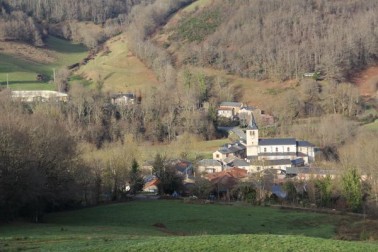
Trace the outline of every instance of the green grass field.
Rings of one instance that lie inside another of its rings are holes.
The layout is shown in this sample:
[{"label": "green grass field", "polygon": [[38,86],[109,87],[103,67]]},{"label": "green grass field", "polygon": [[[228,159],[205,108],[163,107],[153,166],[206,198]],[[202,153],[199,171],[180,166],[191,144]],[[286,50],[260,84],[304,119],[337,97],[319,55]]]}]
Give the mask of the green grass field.
[{"label": "green grass field", "polygon": [[104,85],[103,90],[106,92],[133,92],[144,91],[159,84],[154,73],[149,69],[136,57],[130,52],[127,43],[127,38],[125,34],[121,34],[109,40],[104,45],[108,50],[100,52],[95,58],[94,60],[89,61],[86,65],[81,67],[77,72],[81,77],[94,83],[101,79],[104,81]]},{"label": "green grass field", "polygon": [[[6,76],[8,73],[9,81],[9,88],[17,90],[53,90],[55,87],[53,83],[45,82],[40,82],[36,80],[36,74],[43,74],[47,76],[51,79],[53,79],[53,69],[57,70],[60,68],[79,62],[87,56],[88,51],[84,46],[71,43],[65,40],[50,36],[46,42],[46,47],[48,51],[44,49],[35,49],[31,52],[35,53],[28,59],[21,56],[8,54],[5,52],[0,53],[0,83],[4,88],[6,85]],[[49,54],[50,58],[54,59],[52,63],[45,62],[41,62],[38,57],[47,54]]]},{"label": "green grass field", "polygon": [[259,207],[231,205],[212,205],[186,204],[179,201],[140,201],[136,202],[109,205],[74,211],[64,212],[47,215],[43,224],[33,224],[21,222],[0,226],[0,251],[8,250],[13,251],[27,250],[36,251],[378,251],[378,244],[371,242],[351,242],[334,240],[336,227],[343,217],[339,216],[281,210],[265,207]]}]

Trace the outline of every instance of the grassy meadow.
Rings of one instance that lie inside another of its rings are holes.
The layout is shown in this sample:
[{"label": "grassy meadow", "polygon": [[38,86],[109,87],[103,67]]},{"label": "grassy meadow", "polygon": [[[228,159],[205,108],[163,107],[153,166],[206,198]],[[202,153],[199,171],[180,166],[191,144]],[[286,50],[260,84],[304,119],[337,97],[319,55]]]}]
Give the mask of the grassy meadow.
[{"label": "grassy meadow", "polygon": [[65,40],[50,36],[46,42],[46,48],[34,48],[26,45],[14,43],[12,44],[3,44],[4,50],[0,50],[0,83],[4,88],[6,85],[6,76],[8,73],[9,79],[9,85],[11,89],[18,90],[54,90],[56,86],[51,82],[45,82],[37,81],[36,78],[37,74],[43,74],[47,76],[52,80],[53,78],[53,69],[57,70],[60,68],[79,62],[87,56],[88,51],[83,45],[75,44]]},{"label": "grassy meadow", "polygon": [[106,42],[104,46],[106,49],[99,53],[94,60],[89,61],[86,65],[81,67],[76,74],[87,80],[95,82],[101,79],[104,81],[104,85],[103,90],[106,92],[135,92],[147,90],[149,88],[158,85],[158,82],[153,72],[149,69],[135,56],[130,52],[128,48],[126,35],[122,34],[115,37]]},{"label": "grassy meadow", "polygon": [[20,222],[0,226],[0,251],[18,251],[22,250],[41,251],[191,251],[328,251],[377,251],[378,243],[370,242],[355,242],[335,240],[338,223],[347,217],[339,216],[282,210],[266,207],[256,207],[241,205],[217,205],[187,204],[180,201],[157,201],[138,201],[108,205],[85,209],[51,214],[45,216],[44,223],[40,224],[35,224]]}]

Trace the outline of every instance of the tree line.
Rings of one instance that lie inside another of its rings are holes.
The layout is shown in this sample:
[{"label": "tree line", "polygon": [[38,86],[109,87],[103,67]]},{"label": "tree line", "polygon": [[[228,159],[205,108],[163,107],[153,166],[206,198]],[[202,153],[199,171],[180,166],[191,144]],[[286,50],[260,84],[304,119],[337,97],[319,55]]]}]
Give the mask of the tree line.
[{"label": "tree line", "polygon": [[140,4],[144,5],[154,1],[152,0],[113,0],[109,1],[95,0],[66,1],[50,0],[31,1],[27,0],[2,0],[0,3],[0,40],[6,40],[19,41],[37,46],[44,46],[43,41],[47,35],[53,35],[84,44],[89,48],[95,48],[98,44],[115,35],[123,31],[128,19],[128,15],[133,7]]}]

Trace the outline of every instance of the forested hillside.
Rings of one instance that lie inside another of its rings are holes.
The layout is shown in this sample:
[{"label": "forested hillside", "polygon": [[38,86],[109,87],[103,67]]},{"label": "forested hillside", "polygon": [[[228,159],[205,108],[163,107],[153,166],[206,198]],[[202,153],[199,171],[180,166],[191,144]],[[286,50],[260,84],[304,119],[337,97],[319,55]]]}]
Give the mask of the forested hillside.
[{"label": "forested hillside", "polygon": [[181,44],[181,51],[185,56],[181,58],[182,62],[199,66],[209,66],[247,77],[261,79],[268,78],[282,80],[301,77],[305,72],[318,72],[323,78],[343,80],[354,72],[372,64],[377,61],[378,53],[378,1],[372,0],[352,0],[338,1],[316,0],[234,0],[230,1],[215,1],[206,8],[197,10],[185,16],[178,24],[177,28],[172,33],[165,46]]},{"label": "forested hillside", "polygon": [[[151,3],[155,0],[111,0],[107,1],[97,0],[69,0],[65,1],[53,0],[34,1],[32,0],[2,0],[0,3],[0,40],[9,40],[20,41],[32,44],[36,46],[42,46],[44,37],[49,34],[56,35],[72,40],[78,40],[90,47],[97,46],[97,42],[102,42],[106,39],[120,32],[125,25],[128,15],[134,5]],[[83,27],[78,24],[83,21],[93,23],[105,29],[100,32],[94,29],[92,25]],[[81,30],[85,35],[80,37],[77,30]]]}]

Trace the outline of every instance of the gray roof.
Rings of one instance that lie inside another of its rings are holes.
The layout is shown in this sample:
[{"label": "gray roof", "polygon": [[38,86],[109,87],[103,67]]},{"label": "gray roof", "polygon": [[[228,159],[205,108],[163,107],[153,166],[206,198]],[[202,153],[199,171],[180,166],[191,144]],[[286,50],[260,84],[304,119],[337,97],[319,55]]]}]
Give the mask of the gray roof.
[{"label": "gray roof", "polygon": [[297,141],[297,145],[303,147],[313,147],[315,146],[307,141]]},{"label": "gray roof", "polygon": [[259,145],[261,146],[278,145],[296,145],[296,143],[297,143],[295,138],[272,138],[270,139],[259,139]]},{"label": "gray roof", "polygon": [[238,137],[242,139],[246,139],[246,133],[241,129],[237,127],[235,127],[231,129],[231,133],[232,132],[238,136]]},{"label": "gray roof", "polygon": [[242,103],[238,102],[223,102],[219,105],[221,106],[232,107],[241,107],[242,105]]},{"label": "gray roof", "polygon": [[198,162],[198,164],[202,166],[222,166],[222,165],[219,161],[212,159],[204,159]]},{"label": "gray roof", "polygon": [[239,159],[235,159],[232,163],[231,161],[231,166],[236,167],[250,166],[250,163],[246,162],[245,160]]},{"label": "gray roof", "polygon": [[252,111],[256,109],[256,107],[250,106],[244,106],[240,109],[246,109],[244,110]]},{"label": "gray roof", "polygon": [[236,158],[232,156],[231,156],[229,157],[228,157],[223,160],[224,162],[224,163],[228,164],[234,161]]},{"label": "gray roof", "polygon": [[226,147],[221,147],[218,151],[223,154],[228,154],[233,152],[228,148]]},{"label": "gray roof", "polygon": [[298,173],[306,174],[323,175],[337,174],[338,172],[334,170],[327,170],[318,168],[300,167],[291,167],[286,169],[286,174],[300,174]]},{"label": "gray roof", "polygon": [[291,165],[291,160],[289,159],[279,159],[277,160],[268,160],[264,161],[264,165],[268,166],[283,165]]}]

